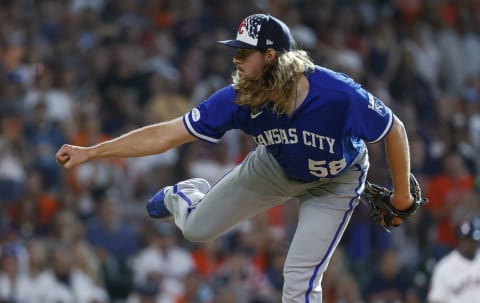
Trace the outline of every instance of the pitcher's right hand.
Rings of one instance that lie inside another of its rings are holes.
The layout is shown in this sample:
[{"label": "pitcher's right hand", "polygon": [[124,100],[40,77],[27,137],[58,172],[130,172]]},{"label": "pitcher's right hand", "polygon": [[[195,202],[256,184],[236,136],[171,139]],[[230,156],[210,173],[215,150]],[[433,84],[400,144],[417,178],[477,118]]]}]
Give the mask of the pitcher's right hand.
[{"label": "pitcher's right hand", "polygon": [[89,160],[88,151],[88,147],[82,147],[65,144],[57,151],[56,156],[56,162],[66,168],[70,168],[88,161]]}]

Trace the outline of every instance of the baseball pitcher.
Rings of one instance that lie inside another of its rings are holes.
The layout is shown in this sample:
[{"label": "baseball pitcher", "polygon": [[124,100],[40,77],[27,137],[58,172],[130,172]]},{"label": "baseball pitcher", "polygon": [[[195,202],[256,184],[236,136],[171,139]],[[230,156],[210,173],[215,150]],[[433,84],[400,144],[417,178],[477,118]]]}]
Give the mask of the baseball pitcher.
[{"label": "baseball pitcher", "polygon": [[171,121],[146,126],[94,146],[86,147],[64,145],[56,154],[57,161],[67,168],[95,159],[107,157],[139,157],[163,152],[177,146],[197,139],[216,144],[228,130],[239,129],[251,136],[258,146],[244,161],[214,185],[200,178],[186,180],[162,189],[147,202],[147,209],[149,216],[159,219],[172,216],[186,239],[198,242],[204,242],[220,236],[237,223],[293,198],[298,199],[300,208],[297,228],[289,249],[284,268],[283,303],[322,303],[322,276],[364,191],[369,163],[366,143],[384,142],[393,182],[393,191],[366,197],[375,205],[376,217],[387,227],[398,225],[416,210],[422,200],[414,199],[411,190],[409,146],[404,125],[384,103],[346,75],[315,65],[305,51],[297,48],[289,29],[281,20],[266,14],[254,14],[243,19],[238,27],[235,39],[219,42],[237,50],[232,62],[236,68],[232,77],[232,84],[220,89],[186,114]]}]

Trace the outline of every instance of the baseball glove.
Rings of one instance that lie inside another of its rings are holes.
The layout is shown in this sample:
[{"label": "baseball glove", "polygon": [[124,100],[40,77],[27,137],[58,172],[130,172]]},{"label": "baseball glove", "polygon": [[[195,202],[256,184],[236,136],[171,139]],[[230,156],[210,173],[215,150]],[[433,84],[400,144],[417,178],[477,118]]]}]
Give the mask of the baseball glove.
[{"label": "baseball glove", "polygon": [[367,181],[365,185],[365,189],[361,195],[360,200],[367,205],[370,213],[375,222],[384,228],[388,232],[390,232],[389,228],[399,226],[399,224],[394,224],[394,218],[399,217],[402,222],[413,215],[414,215],[418,208],[429,202],[428,199],[422,196],[420,186],[413,174],[410,174],[410,192],[414,199],[414,203],[409,209],[402,211],[395,209],[391,203],[390,198],[393,192],[387,188],[371,183]]}]

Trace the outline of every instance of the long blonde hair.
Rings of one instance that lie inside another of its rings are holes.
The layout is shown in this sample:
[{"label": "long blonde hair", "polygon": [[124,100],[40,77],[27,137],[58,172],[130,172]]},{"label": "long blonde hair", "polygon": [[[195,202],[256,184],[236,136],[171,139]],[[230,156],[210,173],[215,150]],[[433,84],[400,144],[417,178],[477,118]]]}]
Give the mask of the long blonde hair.
[{"label": "long blonde hair", "polygon": [[[246,79],[240,77],[238,70],[233,73],[232,77],[233,81],[233,85],[237,93],[236,103],[240,106],[248,106],[253,112],[257,112],[264,105],[271,102],[273,105],[273,112],[279,115],[284,114],[288,109],[289,104],[294,94],[297,76],[306,72],[314,69],[314,64],[305,50],[294,50],[289,52],[277,53],[277,57],[272,64],[267,65],[260,76],[256,79]],[[278,96],[275,100],[268,99],[273,95]]]}]

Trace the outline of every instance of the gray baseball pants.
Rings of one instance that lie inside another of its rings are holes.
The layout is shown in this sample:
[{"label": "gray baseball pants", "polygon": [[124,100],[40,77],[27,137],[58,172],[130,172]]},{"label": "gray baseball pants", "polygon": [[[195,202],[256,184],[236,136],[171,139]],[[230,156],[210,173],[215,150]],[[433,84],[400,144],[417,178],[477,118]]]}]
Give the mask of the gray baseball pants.
[{"label": "gray baseball pants", "polygon": [[206,180],[197,178],[179,182],[166,192],[165,205],[174,216],[175,223],[182,231],[185,238],[193,242],[206,242],[221,235],[240,222],[284,202],[293,197],[299,199],[299,213],[298,224],[288,252],[284,268],[284,282],[282,303],[322,303],[321,279],[330,259],[346,228],[354,209],[359,203],[358,198],[364,187],[368,166],[368,155],[366,150],[358,157],[353,164],[337,177],[313,182],[299,182],[288,179],[275,159],[263,146],[259,146],[256,150],[250,153],[244,161],[211,187]]}]

